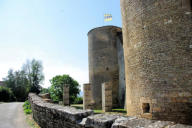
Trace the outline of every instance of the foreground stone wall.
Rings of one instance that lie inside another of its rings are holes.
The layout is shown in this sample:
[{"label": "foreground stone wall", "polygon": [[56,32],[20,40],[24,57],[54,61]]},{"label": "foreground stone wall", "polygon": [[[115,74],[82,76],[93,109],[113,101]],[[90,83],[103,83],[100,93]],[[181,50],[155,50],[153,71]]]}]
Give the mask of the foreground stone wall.
[{"label": "foreground stone wall", "polygon": [[32,108],[33,116],[33,117],[38,124],[39,124],[41,128],[192,128],[192,126],[188,126],[179,124],[174,124],[173,122],[163,121],[157,121],[144,119],[140,118],[141,119],[134,117],[125,117],[117,115],[109,114],[101,114],[93,115],[93,111],[91,110],[78,110],[72,107],[65,107],[58,105],[49,103],[45,101],[41,98],[35,94],[30,93],[32,94],[29,94],[29,100]]},{"label": "foreground stone wall", "polygon": [[192,82],[192,10],[191,0],[121,0],[121,4],[123,24],[123,41],[125,60],[126,82],[126,91],[127,111],[129,116],[137,115],[138,116],[152,118],[150,119],[168,120],[192,124]]},{"label": "foreground stone wall", "polygon": [[48,103],[43,100],[38,96],[34,94],[29,94],[29,100],[31,104],[33,115],[34,120],[39,124],[41,128],[80,128],[84,126],[81,124],[82,119],[89,116],[93,114],[93,111],[89,110],[78,110],[74,108],[70,107],[64,107],[59,105]]}]

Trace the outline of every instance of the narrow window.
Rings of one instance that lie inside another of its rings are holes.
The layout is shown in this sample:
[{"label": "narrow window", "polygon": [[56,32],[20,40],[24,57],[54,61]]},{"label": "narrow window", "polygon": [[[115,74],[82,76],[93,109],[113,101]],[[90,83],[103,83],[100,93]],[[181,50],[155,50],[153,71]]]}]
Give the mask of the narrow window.
[{"label": "narrow window", "polygon": [[142,105],[143,113],[150,113],[150,104],[148,103],[143,103]]}]

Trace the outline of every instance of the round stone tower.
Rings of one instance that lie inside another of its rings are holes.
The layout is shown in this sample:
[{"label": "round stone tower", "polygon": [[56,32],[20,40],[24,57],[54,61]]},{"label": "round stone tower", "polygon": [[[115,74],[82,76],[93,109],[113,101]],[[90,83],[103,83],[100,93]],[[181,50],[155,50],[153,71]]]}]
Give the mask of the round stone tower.
[{"label": "round stone tower", "polygon": [[121,0],[121,5],[123,24],[123,36],[125,61],[126,83],[126,91],[127,111],[128,115],[145,117],[155,119],[176,121],[177,122],[192,124],[192,117],[191,119],[192,111],[192,19],[191,0]]},{"label": "round stone tower", "polygon": [[[121,28],[113,26],[103,26],[105,27],[101,27],[93,29],[88,33],[88,41],[89,61],[89,79],[91,86],[93,102],[94,102],[94,108],[101,109],[102,105],[102,100],[101,87],[102,83],[106,82],[113,81],[114,85],[113,86],[115,92],[117,93],[113,93],[113,97],[118,97],[118,78],[119,74],[118,65],[118,53],[117,49],[118,33],[121,33]],[[115,101],[114,99],[113,102]]]}]

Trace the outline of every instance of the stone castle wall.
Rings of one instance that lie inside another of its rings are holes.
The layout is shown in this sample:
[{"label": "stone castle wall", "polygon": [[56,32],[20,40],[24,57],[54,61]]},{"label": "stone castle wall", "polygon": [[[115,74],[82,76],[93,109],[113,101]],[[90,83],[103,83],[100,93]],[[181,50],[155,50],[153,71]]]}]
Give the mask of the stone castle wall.
[{"label": "stone castle wall", "polygon": [[124,56],[123,43],[122,32],[118,34],[117,37],[117,46],[118,62],[119,76],[119,80],[118,95],[118,99],[119,107],[122,107],[122,109],[125,105],[125,89],[126,91],[125,86],[126,88],[125,84],[126,86],[125,81],[125,71]]},{"label": "stone castle wall", "polygon": [[37,123],[38,123],[41,128],[139,128],[143,127],[148,128],[163,128],[167,127],[172,128],[192,128],[192,126],[188,126],[179,124],[174,124],[173,122],[163,121],[155,121],[139,118],[141,119],[134,117],[125,117],[117,115],[107,114],[101,114],[93,115],[93,111],[91,110],[80,110],[70,107],[66,107],[46,102],[41,98],[35,94],[30,93],[32,94],[29,94],[29,100],[32,108],[33,116],[33,117]]},{"label": "stone castle wall", "polygon": [[121,0],[121,5],[123,25],[123,41],[125,60],[126,84],[126,91],[127,111],[128,115],[135,115],[153,119],[168,120],[179,122],[192,124],[192,117],[191,119],[192,111],[192,17],[191,0]]}]

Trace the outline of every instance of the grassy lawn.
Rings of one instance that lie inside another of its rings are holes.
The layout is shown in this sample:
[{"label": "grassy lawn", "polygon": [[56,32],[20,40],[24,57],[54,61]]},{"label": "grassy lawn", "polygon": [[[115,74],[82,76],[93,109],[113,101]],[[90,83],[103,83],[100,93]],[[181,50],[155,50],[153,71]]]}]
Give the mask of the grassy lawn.
[{"label": "grassy lawn", "polygon": [[[113,111],[111,112],[104,112],[110,114],[115,114],[126,115],[126,110],[124,109],[116,108],[111,110]],[[79,109],[83,109],[83,104],[72,104],[71,106],[76,108]],[[96,114],[100,114],[105,113],[101,110],[94,110],[95,115]]]},{"label": "grassy lawn", "polygon": [[110,112],[104,112],[101,110],[94,110],[94,113],[97,114],[107,113],[108,114],[113,114],[126,115],[126,110],[124,109],[112,109],[112,111]]}]

